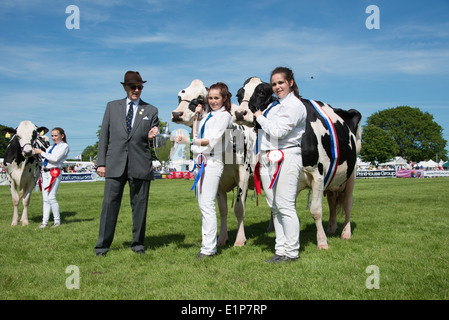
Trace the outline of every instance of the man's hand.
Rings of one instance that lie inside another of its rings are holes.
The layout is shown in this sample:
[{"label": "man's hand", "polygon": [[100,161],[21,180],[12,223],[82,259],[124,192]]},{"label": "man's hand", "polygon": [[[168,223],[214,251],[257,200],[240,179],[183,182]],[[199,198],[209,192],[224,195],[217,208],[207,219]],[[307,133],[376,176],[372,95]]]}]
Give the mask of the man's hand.
[{"label": "man's hand", "polygon": [[159,133],[159,128],[156,126],[152,128],[148,133],[148,139],[151,140],[156,137]]},{"label": "man's hand", "polygon": [[106,167],[105,166],[101,166],[97,168],[97,174],[101,177],[105,177],[106,169]]}]

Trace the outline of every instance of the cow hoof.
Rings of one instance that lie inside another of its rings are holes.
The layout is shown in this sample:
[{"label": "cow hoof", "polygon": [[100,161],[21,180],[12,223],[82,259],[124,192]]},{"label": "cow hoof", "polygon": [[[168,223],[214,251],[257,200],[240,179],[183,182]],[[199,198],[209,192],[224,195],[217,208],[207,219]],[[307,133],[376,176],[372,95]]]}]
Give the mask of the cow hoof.
[{"label": "cow hoof", "polygon": [[246,244],[246,240],[244,241],[238,241],[237,243],[237,240],[234,244],[234,247],[242,247]]},{"label": "cow hoof", "polygon": [[12,221],[11,226],[16,226],[19,224],[17,222],[13,222]]},{"label": "cow hoof", "polygon": [[318,249],[321,250],[328,250],[329,248],[327,242],[326,244],[322,244],[318,245]]},{"label": "cow hoof", "polygon": [[329,235],[335,235],[335,234],[337,230],[337,228],[329,228],[326,230],[326,234]]},{"label": "cow hoof", "polygon": [[22,221],[22,226],[28,226],[29,224],[29,222],[27,221]]},{"label": "cow hoof", "polygon": [[351,235],[348,235],[342,234],[341,237],[342,240],[350,240],[351,239]]},{"label": "cow hoof", "polygon": [[227,239],[225,240],[218,240],[217,242],[217,246],[221,246],[219,247],[224,246],[226,245],[228,240]]}]

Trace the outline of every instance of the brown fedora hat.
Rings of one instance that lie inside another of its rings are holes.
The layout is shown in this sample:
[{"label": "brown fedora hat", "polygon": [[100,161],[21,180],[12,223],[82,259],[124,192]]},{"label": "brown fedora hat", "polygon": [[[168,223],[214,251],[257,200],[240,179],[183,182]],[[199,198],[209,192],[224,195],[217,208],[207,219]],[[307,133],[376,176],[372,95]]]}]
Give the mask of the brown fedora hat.
[{"label": "brown fedora hat", "polygon": [[138,71],[127,71],[124,77],[124,82],[121,82],[122,86],[123,85],[134,83],[145,83],[148,81],[143,81]]}]

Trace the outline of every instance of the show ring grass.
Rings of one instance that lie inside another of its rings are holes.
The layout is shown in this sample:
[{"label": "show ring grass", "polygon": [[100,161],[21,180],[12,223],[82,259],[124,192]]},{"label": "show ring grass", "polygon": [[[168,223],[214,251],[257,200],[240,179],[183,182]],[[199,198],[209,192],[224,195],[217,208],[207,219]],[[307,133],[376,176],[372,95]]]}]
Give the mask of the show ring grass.
[{"label": "show ring grass", "polygon": [[[258,207],[250,192],[246,205],[245,228],[247,243],[244,247],[233,248],[237,226],[232,206],[232,193],[228,193],[229,245],[220,248],[216,257],[201,262],[196,259],[201,243],[201,219],[194,193],[189,191],[193,182],[184,180],[154,180],[151,185],[146,240],[146,255],[136,255],[130,249],[132,226],[128,186],[125,190],[115,236],[110,252],[104,257],[95,256],[94,249],[97,239],[104,182],[61,184],[57,197],[61,208],[62,225],[57,228],[38,229],[42,216],[42,195],[33,191],[29,213],[30,226],[10,226],[12,217],[12,203],[8,186],[0,186],[0,299],[36,299],[40,300],[71,299],[245,300],[354,299],[449,299],[448,271],[449,259],[449,214],[447,193],[449,182],[447,178],[427,179],[358,179],[355,184],[351,240],[341,240],[339,236],[344,219],[343,215],[338,217],[339,232],[328,238],[329,250],[318,250],[316,246],[316,228],[310,213],[306,208],[307,190],[298,197],[297,208],[301,223],[300,258],[297,262],[273,265],[262,262],[273,255],[275,234],[266,232],[271,214],[264,197],[259,197]],[[325,230],[328,222],[327,199],[323,200],[323,217]]]}]

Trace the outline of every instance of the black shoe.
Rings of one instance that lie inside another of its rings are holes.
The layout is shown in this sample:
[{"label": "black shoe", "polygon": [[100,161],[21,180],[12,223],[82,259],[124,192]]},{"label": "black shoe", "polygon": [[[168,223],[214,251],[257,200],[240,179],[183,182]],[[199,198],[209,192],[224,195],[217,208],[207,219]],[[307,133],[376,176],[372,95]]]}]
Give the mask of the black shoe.
[{"label": "black shoe", "polygon": [[146,253],[144,249],[142,249],[134,251],[136,254],[140,254],[145,255]]},{"label": "black shoe", "polygon": [[271,258],[269,259],[264,261],[264,262],[271,263],[275,263],[284,257],[285,256],[281,256],[276,254]]},{"label": "black shoe", "polygon": [[215,254],[210,255],[204,254],[200,252],[197,257],[198,260],[204,259],[211,258],[215,256]]},{"label": "black shoe", "polygon": [[289,261],[293,262],[299,259],[297,258],[299,257],[293,258],[291,258],[287,256],[282,256],[275,254],[271,259],[265,260],[265,262],[270,263],[282,263],[289,262]]},{"label": "black shoe", "polygon": [[96,256],[106,256],[108,252],[109,251],[98,251],[100,252],[96,252]]},{"label": "black shoe", "polygon": [[288,261],[293,262],[298,260],[298,257],[294,258],[289,257],[285,256],[282,256],[281,258],[274,262],[277,263],[279,263],[290,262]]}]

